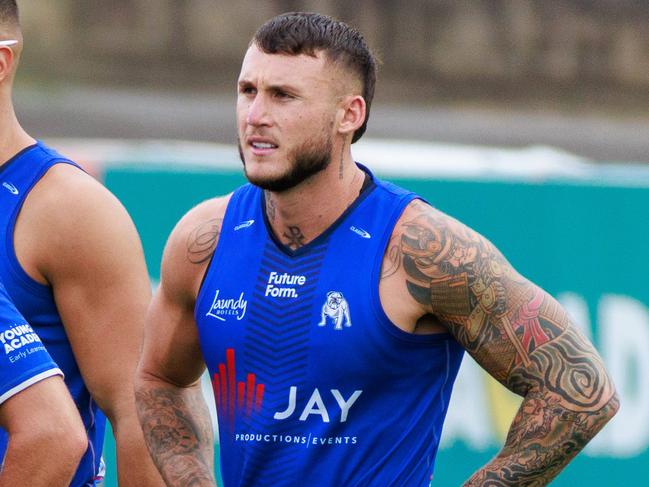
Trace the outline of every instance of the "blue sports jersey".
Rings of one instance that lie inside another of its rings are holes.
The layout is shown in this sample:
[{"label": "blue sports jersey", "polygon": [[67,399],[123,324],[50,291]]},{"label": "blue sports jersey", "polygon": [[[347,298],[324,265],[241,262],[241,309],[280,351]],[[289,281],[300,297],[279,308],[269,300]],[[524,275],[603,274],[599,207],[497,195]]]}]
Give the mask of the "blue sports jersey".
[{"label": "blue sports jersey", "polygon": [[49,377],[63,374],[52,360],[38,336],[33,329],[16,309],[0,281],[0,404],[37,382]]},{"label": "blue sports jersey", "polygon": [[[103,468],[101,458],[105,425],[105,417],[93,400],[84,383],[56,307],[51,287],[36,282],[26,273],[18,261],[14,250],[13,241],[14,230],[19,212],[29,192],[33,187],[53,165],[61,163],[76,165],[42,143],[38,142],[22,151],[0,167],[0,278],[14,304],[40,337],[51,356],[65,375],[65,382],[78,408],[88,435],[89,447],[83,457],[71,484],[72,487],[94,485]],[[4,457],[7,442],[0,440],[0,458]]]},{"label": "blue sports jersey", "polygon": [[202,353],[210,373],[218,413],[222,473],[225,487],[246,486],[423,486],[429,484],[452,387],[464,352],[450,334],[416,335],[405,332],[389,321],[379,300],[379,278],[383,256],[394,227],[407,204],[418,196],[372,177],[372,182],[329,229],[310,243],[293,252],[277,241],[265,216],[263,191],[249,184],[235,191],[227,207],[217,247],[198,296],[195,313]]}]

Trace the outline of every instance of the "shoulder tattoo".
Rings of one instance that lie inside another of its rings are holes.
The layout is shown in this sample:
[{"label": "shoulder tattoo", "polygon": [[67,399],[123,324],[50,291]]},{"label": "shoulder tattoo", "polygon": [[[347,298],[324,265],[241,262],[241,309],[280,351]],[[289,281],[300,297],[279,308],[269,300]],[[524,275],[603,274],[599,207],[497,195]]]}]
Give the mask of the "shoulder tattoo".
[{"label": "shoulder tattoo", "polygon": [[221,218],[214,218],[201,223],[190,233],[187,239],[187,259],[192,263],[197,264],[201,264],[209,260],[214,252],[223,221]]}]

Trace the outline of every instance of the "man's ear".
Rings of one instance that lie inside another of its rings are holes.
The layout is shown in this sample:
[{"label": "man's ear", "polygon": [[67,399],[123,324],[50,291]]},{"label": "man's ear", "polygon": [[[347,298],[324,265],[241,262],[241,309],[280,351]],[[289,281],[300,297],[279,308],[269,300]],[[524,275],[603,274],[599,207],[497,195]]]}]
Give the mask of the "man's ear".
[{"label": "man's ear", "polygon": [[0,82],[3,82],[10,77],[13,70],[15,58],[15,53],[10,47],[6,46],[0,46]]},{"label": "man's ear", "polygon": [[338,128],[338,132],[344,135],[352,134],[363,125],[366,117],[366,104],[364,98],[359,95],[350,95],[343,99],[341,103],[341,108],[342,114]]}]

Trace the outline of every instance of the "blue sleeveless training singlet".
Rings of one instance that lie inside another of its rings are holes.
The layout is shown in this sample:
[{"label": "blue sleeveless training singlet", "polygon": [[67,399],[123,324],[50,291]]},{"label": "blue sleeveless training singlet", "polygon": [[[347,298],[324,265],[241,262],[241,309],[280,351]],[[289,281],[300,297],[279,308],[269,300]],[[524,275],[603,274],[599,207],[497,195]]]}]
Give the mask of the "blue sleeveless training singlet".
[{"label": "blue sleeveless training singlet", "polygon": [[424,486],[429,484],[451,391],[464,352],[449,334],[413,335],[398,328],[387,318],[379,299],[379,278],[383,256],[397,219],[415,195],[374,177],[350,208],[324,234],[294,252],[280,244],[270,232],[264,209],[263,190],[248,184],[233,193],[225,214],[218,244],[198,296],[195,313],[202,352],[211,377],[219,420],[221,467],[225,487],[246,486]]},{"label": "blue sleeveless training singlet", "polygon": [[[77,165],[39,142],[22,151],[0,167],[0,278],[13,302],[16,307],[42,340],[50,355],[65,375],[65,382],[78,408],[88,435],[89,445],[70,486],[93,486],[103,470],[101,455],[106,419],[93,400],[83,381],[56,307],[51,287],[36,282],[26,273],[18,261],[14,250],[13,241],[14,230],[19,212],[29,192],[52,166],[60,163]],[[6,434],[0,440],[0,458],[4,457],[6,446]]]},{"label": "blue sleeveless training singlet", "polygon": [[62,374],[47,352],[40,339],[33,329],[16,309],[0,281],[0,404],[39,381],[49,377]]}]

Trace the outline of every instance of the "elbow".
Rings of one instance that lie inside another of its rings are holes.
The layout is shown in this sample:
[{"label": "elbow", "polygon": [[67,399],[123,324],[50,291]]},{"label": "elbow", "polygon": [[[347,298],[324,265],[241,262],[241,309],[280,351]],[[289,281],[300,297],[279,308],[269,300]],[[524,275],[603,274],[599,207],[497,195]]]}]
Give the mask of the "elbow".
[{"label": "elbow", "polygon": [[78,467],[80,461],[88,447],[88,439],[80,419],[77,424],[58,423],[53,421],[48,425],[43,425],[31,431],[13,435],[10,433],[9,445],[16,457],[37,455],[41,466],[49,472],[56,478],[60,476],[72,478]]},{"label": "elbow", "polygon": [[136,404],[136,407],[142,399],[142,394],[146,393],[149,388],[151,383],[156,379],[146,372],[139,368],[138,369],[135,374],[133,386]]},{"label": "elbow", "polygon": [[87,450],[89,445],[87,436],[85,431],[83,428],[79,429],[67,434],[69,435],[63,443],[66,450],[66,454],[68,462],[75,466],[74,467],[73,474],[76,469],[83,456]]},{"label": "elbow", "polygon": [[44,438],[39,441],[52,445],[53,450],[59,453],[56,455],[63,455],[65,462],[74,466],[74,472],[83,456],[88,448],[88,438],[83,424],[79,418],[73,418],[76,420],[65,423],[59,423],[58,427],[54,426],[43,433]]},{"label": "elbow", "polygon": [[609,389],[605,390],[603,396],[602,405],[596,413],[590,413],[592,420],[590,431],[592,432],[591,438],[597,434],[617,413],[620,408],[620,402],[619,397],[614,387],[612,385]]},{"label": "elbow", "polygon": [[605,422],[609,421],[616,415],[620,408],[620,399],[617,390],[613,389],[609,400],[607,404],[604,409]]}]

